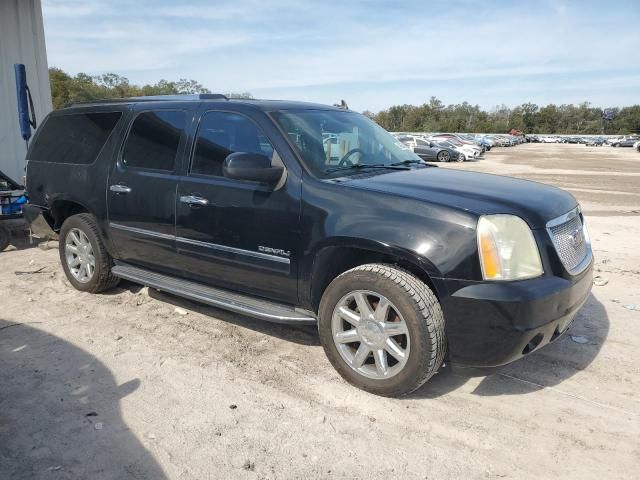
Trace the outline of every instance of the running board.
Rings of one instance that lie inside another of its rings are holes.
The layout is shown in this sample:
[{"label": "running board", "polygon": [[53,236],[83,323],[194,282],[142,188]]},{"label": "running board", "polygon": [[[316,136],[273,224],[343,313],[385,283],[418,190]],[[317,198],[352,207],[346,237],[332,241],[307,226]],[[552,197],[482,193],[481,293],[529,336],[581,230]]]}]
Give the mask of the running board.
[{"label": "running board", "polygon": [[289,305],[281,304],[219,289],[193,282],[161,274],[125,264],[120,263],[112,268],[112,273],[121,278],[212,306],[268,321],[276,323],[291,324],[316,324],[317,320],[313,312],[299,309]]}]

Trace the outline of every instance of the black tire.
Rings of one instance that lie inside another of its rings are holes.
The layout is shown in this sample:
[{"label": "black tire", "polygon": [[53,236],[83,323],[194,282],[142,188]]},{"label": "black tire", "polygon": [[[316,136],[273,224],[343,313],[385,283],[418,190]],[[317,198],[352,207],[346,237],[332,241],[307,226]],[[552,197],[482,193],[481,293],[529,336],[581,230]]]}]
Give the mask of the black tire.
[{"label": "black tire", "polygon": [[448,151],[444,150],[440,151],[439,151],[437,155],[437,160],[440,162],[448,162],[450,159],[450,155]]},{"label": "black tire", "polygon": [[459,162],[464,162],[465,160],[465,155],[461,153],[460,153],[457,158],[456,161]]},{"label": "black tire", "polygon": [[0,252],[2,251],[9,246],[10,242],[10,234],[9,230],[4,227],[0,226]]},{"label": "black tire", "polygon": [[[112,274],[111,269],[113,265],[113,260],[107,251],[103,242],[94,216],[87,213],[82,213],[70,217],[65,220],[59,234],[59,255],[63,269],[70,283],[78,290],[93,293],[98,293],[115,287],[121,279]],[[71,273],[65,257],[65,244],[67,236],[72,229],[79,229],[86,235],[90,242],[95,260],[95,270],[90,280],[86,282],[79,282]]]},{"label": "black tire", "polygon": [[[380,264],[367,264],[351,269],[334,279],[324,292],[319,309],[319,329],[320,339],[326,354],[333,366],[347,382],[359,388],[374,394],[383,396],[396,397],[408,394],[416,390],[434,375],[442,364],[446,350],[445,327],[444,317],[439,303],[435,295],[427,285],[410,273],[394,265]],[[411,339],[409,354],[403,368],[391,378],[375,379],[368,378],[351,368],[342,358],[334,342],[332,330],[332,320],[334,309],[344,296],[356,290],[370,290],[384,295],[398,310],[404,318]]]}]

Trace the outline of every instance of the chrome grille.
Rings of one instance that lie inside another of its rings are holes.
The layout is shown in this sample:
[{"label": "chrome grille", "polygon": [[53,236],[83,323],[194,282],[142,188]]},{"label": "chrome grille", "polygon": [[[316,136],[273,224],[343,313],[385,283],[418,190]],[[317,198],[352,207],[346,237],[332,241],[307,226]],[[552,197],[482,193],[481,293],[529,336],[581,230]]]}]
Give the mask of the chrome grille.
[{"label": "chrome grille", "polygon": [[574,215],[562,223],[552,222],[548,229],[557,252],[565,268],[571,273],[579,273],[574,271],[581,263],[589,253],[589,249],[588,240],[585,236],[582,219],[581,215],[576,211]]}]

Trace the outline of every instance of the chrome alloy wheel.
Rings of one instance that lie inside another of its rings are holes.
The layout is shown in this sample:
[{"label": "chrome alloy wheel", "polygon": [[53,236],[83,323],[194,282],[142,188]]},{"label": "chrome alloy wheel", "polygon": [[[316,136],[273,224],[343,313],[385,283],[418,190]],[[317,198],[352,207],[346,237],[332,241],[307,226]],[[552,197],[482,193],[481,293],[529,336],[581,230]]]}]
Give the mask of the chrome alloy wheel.
[{"label": "chrome alloy wheel", "polygon": [[65,239],[65,256],[68,268],[75,279],[82,283],[86,283],[90,281],[95,271],[95,258],[92,245],[86,234],[78,228],[74,228],[70,230]]},{"label": "chrome alloy wheel", "polygon": [[344,295],[334,309],[332,317],[332,334],[335,345],[342,358],[353,370],[370,379],[387,379],[399,373],[405,367],[410,351],[410,339],[408,327],[398,309],[386,297],[371,291],[357,290]]}]

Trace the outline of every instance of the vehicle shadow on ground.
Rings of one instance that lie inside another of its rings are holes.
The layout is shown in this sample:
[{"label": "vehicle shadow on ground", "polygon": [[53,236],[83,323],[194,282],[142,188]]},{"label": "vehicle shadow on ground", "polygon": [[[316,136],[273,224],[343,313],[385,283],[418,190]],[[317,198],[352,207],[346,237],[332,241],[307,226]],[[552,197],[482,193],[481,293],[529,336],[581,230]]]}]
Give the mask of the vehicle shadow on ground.
[{"label": "vehicle shadow on ground", "polygon": [[[317,327],[313,325],[287,325],[268,322],[206,305],[196,302],[168,293],[149,288],[149,296],[153,299],[224,321],[228,323],[297,344],[308,346],[320,346]],[[113,293],[118,293],[124,290],[136,293],[142,289],[141,285],[123,281]]]},{"label": "vehicle shadow on ground", "polygon": [[[580,371],[586,369],[598,355],[609,333],[610,322],[606,310],[592,293],[577,315],[568,332],[553,343],[502,369],[500,373],[484,377],[472,393],[481,396],[491,396],[525,394],[537,391],[544,387],[556,386]],[[408,398],[436,398],[460,387],[468,382],[470,378],[454,375],[446,366],[426,384]],[[587,343],[576,343],[570,336],[583,337]]]},{"label": "vehicle shadow on ground", "polygon": [[119,400],[135,391],[140,385],[139,379],[132,379],[118,385],[109,369],[89,353],[57,337],[26,324],[17,324],[0,319],[0,478],[7,479],[46,478],[67,479],[120,479],[124,478],[161,479],[167,478],[159,464],[131,432],[122,417]]}]

